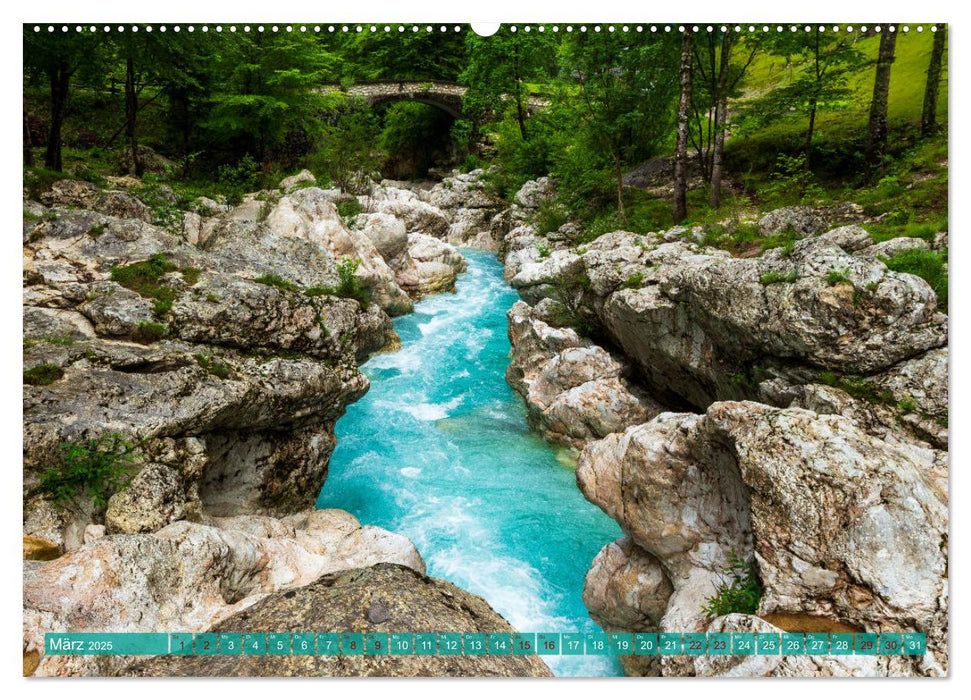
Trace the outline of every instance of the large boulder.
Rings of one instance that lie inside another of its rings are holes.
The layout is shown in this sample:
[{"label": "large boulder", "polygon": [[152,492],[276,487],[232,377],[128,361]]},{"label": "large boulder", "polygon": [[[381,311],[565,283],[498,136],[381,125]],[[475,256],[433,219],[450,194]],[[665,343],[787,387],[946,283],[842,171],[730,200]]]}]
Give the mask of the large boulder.
[{"label": "large boulder", "polygon": [[404,291],[396,284],[393,272],[371,239],[360,231],[348,228],[344,223],[331,199],[321,190],[312,187],[299,190],[281,198],[265,220],[272,235],[304,239],[326,251],[338,262],[347,259],[360,261],[356,273],[367,287],[374,302],[393,315],[411,311],[411,303]]},{"label": "large boulder", "polygon": [[601,348],[581,338],[571,329],[558,331],[539,318],[537,312],[523,302],[518,302],[508,313],[510,338],[512,353],[507,372],[508,381],[525,399],[531,424],[548,439],[579,449],[587,442],[645,421],[657,408],[652,402],[635,394],[624,378],[625,368]]},{"label": "large boulder", "polygon": [[[169,632],[202,631],[276,592],[305,586],[330,573],[387,562],[424,571],[424,563],[407,538],[374,527],[361,525],[351,514],[338,510],[322,510],[296,514],[281,520],[251,515],[218,521],[211,525],[179,521],[151,534],[108,535],[53,561],[24,569],[24,654],[41,654],[34,676],[109,675],[131,662],[131,657],[43,656],[45,631],[68,630],[75,632]],[[313,620],[292,618],[289,624],[313,628]]]},{"label": "large boulder", "polygon": [[[579,458],[577,481],[586,496],[619,522],[634,544],[660,561],[674,588],[660,625],[663,631],[704,631],[709,619],[704,608],[725,580],[723,573],[734,560],[754,557],[763,591],[758,615],[780,614],[821,618],[867,632],[890,629],[928,634],[928,656],[905,660],[885,668],[886,674],[939,674],[947,665],[947,490],[931,454],[881,440],[860,430],[850,419],[793,408],[781,409],[751,402],[714,403],[705,414],[662,414],[652,421],[588,445]],[[631,584],[629,601],[638,599],[640,584]],[[685,672],[676,664],[668,671]]]},{"label": "large boulder", "polygon": [[[209,631],[286,632],[315,632],[398,633],[440,631],[460,633],[511,633],[516,631],[482,599],[448,583],[421,575],[419,571],[394,564],[382,564],[328,575],[307,586],[268,597],[211,627]],[[147,676],[371,676],[413,677],[490,676],[552,676],[551,672],[539,656],[412,655],[404,656],[384,655],[332,656],[320,655],[263,656],[157,657],[136,663],[121,671],[120,675]]]},{"label": "large boulder", "polygon": [[[110,532],[152,532],[176,520],[244,512],[289,513],[311,506],[323,483],[334,442],[333,425],[346,406],[367,391],[367,380],[357,369],[357,362],[398,340],[388,316],[379,306],[337,296],[336,253],[372,254],[372,270],[391,272],[363,233],[348,231],[324,196],[308,188],[278,202],[254,200],[274,222],[248,220],[234,209],[208,217],[218,219],[203,249],[141,219],[111,216],[90,208],[69,209],[64,206],[95,206],[103,200],[95,186],[64,180],[47,194],[51,215],[32,220],[24,253],[24,436],[25,534],[41,537],[70,552],[83,544],[86,527],[106,525]],[[61,463],[62,442],[85,447],[114,432],[139,449],[131,484],[112,498],[107,508],[62,501],[57,507],[39,485],[40,474]],[[391,280],[388,295],[412,303]]]},{"label": "large boulder", "polygon": [[[522,240],[507,252],[507,275],[524,300],[536,304],[544,298],[567,302],[573,317],[602,334],[631,361],[635,379],[665,403],[704,407],[720,399],[770,399],[762,384],[773,379],[794,387],[827,378],[830,383],[877,383],[901,365],[947,345],[947,317],[937,311],[936,294],[921,277],[889,271],[858,239],[868,237],[859,227],[846,227],[750,258],[733,258],[729,253],[682,240],[667,242],[663,235],[612,232],[584,246],[539,252],[529,237],[510,232],[507,242]],[[938,400],[914,391],[915,415],[942,419]],[[922,436],[934,431],[926,425],[917,430]],[[937,384],[946,383],[946,372],[938,374]]]},{"label": "large boulder", "polygon": [[496,235],[497,231],[492,227],[492,220],[505,206],[502,200],[487,192],[483,178],[485,171],[479,169],[466,173],[454,173],[427,190],[421,190],[417,193],[421,198],[442,210],[450,222],[446,237],[447,241],[455,245],[465,245],[486,250],[496,250],[498,243]]},{"label": "large boulder", "polygon": [[441,209],[423,200],[415,193],[409,190],[387,185],[380,185],[373,188],[370,194],[358,198],[366,213],[381,213],[393,216],[405,222],[409,234],[417,233],[443,239],[448,231],[450,223],[448,217]]},{"label": "large boulder", "polygon": [[414,265],[416,282],[406,288],[413,294],[424,294],[453,289],[458,275],[467,269],[467,263],[464,257],[451,245],[436,238],[418,233],[413,233],[408,235],[408,254]]},{"label": "large boulder", "polygon": [[768,236],[788,233],[802,236],[819,234],[841,223],[857,223],[865,220],[863,208],[855,203],[840,203],[832,206],[818,207],[807,205],[799,205],[786,207],[769,212],[757,222],[761,235]]}]

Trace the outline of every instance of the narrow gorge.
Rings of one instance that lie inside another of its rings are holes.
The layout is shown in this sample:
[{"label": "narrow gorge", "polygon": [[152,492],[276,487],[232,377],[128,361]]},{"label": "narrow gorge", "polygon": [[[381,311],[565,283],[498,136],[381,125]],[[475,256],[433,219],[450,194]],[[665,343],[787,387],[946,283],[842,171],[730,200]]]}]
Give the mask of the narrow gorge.
[{"label": "narrow gorge", "polygon": [[[571,221],[541,238],[531,223],[555,186],[548,178],[526,183],[510,207],[485,191],[481,169],[430,185],[385,181],[357,199],[361,214],[339,214],[349,195],[318,187],[306,172],[230,206],[202,198],[173,231],[154,224],[131,179],[117,178],[109,189],[64,179],[25,204],[25,377],[53,377],[25,385],[25,600],[24,663],[36,675],[98,674],[549,675],[747,675],[936,675],[946,672],[947,320],[923,279],[887,270],[880,256],[927,242],[899,237],[876,245],[859,225],[836,226],[748,259],[705,246],[687,227],[644,236],[619,230],[576,245]],[[549,657],[311,658],[274,665],[269,658],[197,660],[43,656],[43,630],[167,631],[236,629],[254,630],[624,631],[913,630],[929,635],[925,657]],[[42,490],[44,467],[64,441],[92,440],[109,425],[116,454],[131,452],[135,473],[128,487],[85,509]],[[708,612],[735,559],[753,560],[762,595],[754,614]],[[833,269],[846,270],[847,282],[827,280]]]}]

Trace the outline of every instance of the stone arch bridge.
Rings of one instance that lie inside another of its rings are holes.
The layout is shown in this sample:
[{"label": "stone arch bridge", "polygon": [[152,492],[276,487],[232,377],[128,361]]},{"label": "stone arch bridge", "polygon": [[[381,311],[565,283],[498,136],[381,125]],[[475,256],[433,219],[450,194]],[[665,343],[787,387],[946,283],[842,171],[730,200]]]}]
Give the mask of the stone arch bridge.
[{"label": "stone arch bridge", "polygon": [[[441,109],[456,119],[464,118],[463,109],[463,98],[468,88],[458,83],[441,81],[389,80],[385,81],[369,81],[359,82],[346,89],[335,83],[323,86],[323,92],[343,92],[352,97],[358,97],[366,100],[369,105],[374,106],[385,103],[410,101],[426,104]],[[540,97],[531,95],[527,97],[528,112],[533,113],[549,105],[548,101]]]}]

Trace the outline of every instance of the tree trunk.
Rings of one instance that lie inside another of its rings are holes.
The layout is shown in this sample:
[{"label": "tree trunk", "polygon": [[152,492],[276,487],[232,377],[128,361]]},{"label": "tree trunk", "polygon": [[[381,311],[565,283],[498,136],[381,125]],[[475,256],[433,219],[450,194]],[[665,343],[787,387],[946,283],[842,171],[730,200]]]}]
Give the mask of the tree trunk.
[{"label": "tree trunk", "polygon": [[23,151],[24,165],[29,167],[34,165],[33,156],[33,141],[30,129],[28,114],[25,109],[23,112]]},{"label": "tree trunk", "polygon": [[727,109],[729,65],[731,53],[732,35],[729,30],[723,34],[718,80],[716,87],[716,101],[714,121],[715,131],[710,182],[711,186],[709,203],[712,208],[720,208],[721,198],[721,188],[723,173],[723,160],[725,136],[725,126]]},{"label": "tree trunk", "polygon": [[48,169],[60,172],[63,168],[61,134],[65,109],[68,97],[71,72],[66,59],[62,58],[50,72],[51,96],[51,117],[50,130],[45,155],[45,165]]},{"label": "tree trunk", "polygon": [[817,98],[813,96],[810,100],[810,105],[809,120],[805,145],[805,166],[808,171],[811,165],[812,137],[813,139],[815,121],[817,109]]},{"label": "tree trunk", "polygon": [[134,63],[133,58],[129,54],[126,63],[125,102],[126,116],[125,131],[131,153],[132,168],[130,173],[139,178],[142,174],[142,169],[138,153],[136,130],[136,123],[138,107],[137,102],[138,97],[135,88]]},{"label": "tree trunk", "polygon": [[622,222],[626,223],[626,215],[624,205],[623,182],[623,165],[619,152],[614,156],[615,162],[615,171],[617,190],[618,213]]},{"label": "tree trunk", "polygon": [[943,57],[945,46],[947,25],[939,24],[935,33],[929,67],[927,71],[927,78],[924,95],[921,124],[921,134],[926,137],[936,129],[936,112],[938,97],[940,77],[942,69]]},{"label": "tree trunk", "polygon": [[894,52],[897,33],[885,29],[881,34],[874,86],[870,109],[868,133],[868,143],[865,156],[865,162],[870,169],[879,163],[886,146],[888,126],[887,117],[891,70],[894,59]]},{"label": "tree trunk", "polygon": [[527,133],[525,123],[525,115],[521,97],[517,89],[516,101],[518,122],[522,140],[527,141]]},{"label": "tree trunk", "polygon": [[674,169],[674,223],[679,223],[685,219],[687,215],[686,193],[687,187],[687,165],[688,121],[691,96],[692,46],[692,37],[689,31],[683,32],[680,62],[680,98],[677,115],[677,138]]}]

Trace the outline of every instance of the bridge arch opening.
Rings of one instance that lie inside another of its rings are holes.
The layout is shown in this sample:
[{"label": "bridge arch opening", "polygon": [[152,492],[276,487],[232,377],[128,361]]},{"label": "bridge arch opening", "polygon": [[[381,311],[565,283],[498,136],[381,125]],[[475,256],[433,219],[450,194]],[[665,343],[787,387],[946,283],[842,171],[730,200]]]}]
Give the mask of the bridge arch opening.
[{"label": "bridge arch opening", "polygon": [[453,110],[447,110],[436,104],[420,100],[386,100],[375,103],[372,107],[379,116],[382,126],[380,147],[387,154],[381,169],[383,176],[393,179],[418,179],[428,177],[431,168],[447,168],[455,165],[457,155],[451,138],[452,128],[456,120]]}]

